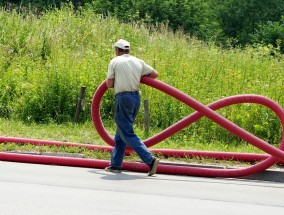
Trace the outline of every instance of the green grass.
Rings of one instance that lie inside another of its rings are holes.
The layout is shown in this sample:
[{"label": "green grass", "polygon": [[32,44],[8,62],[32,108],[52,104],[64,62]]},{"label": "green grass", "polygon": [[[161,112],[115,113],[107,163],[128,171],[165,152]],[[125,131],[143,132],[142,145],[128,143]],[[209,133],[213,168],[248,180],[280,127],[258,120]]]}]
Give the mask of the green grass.
[{"label": "green grass", "polygon": [[35,124],[37,123],[28,124],[18,121],[13,121],[2,119],[0,119],[1,127],[0,131],[2,136],[22,137],[34,139],[55,140],[65,142],[74,142],[78,143],[91,144],[102,145],[104,144],[96,132],[95,129],[91,123],[77,124],[73,123],[59,124],[52,123],[46,124]]},{"label": "green grass", "polygon": [[[0,136],[17,137],[32,139],[51,140],[65,142],[70,142],[87,144],[98,145],[107,145],[101,138],[96,131],[94,127],[91,122],[75,124],[76,123],[68,123],[59,125],[54,123],[46,124],[26,124],[22,122],[18,121],[13,121],[0,118]],[[249,144],[243,143],[229,143],[213,142],[205,144],[198,142],[199,137],[191,136],[193,137],[188,137],[181,140],[177,140],[174,138],[170,138],[152,147],[153,148],[179,149],[198,150],[238,152],[245,152],[260,153],[260,150],[257,149]],[[110,126],[111,122],[107,122],[105,126],[108,132],[112,135],[114,135],[115,128],[114,125]],[[141,139],[145,139],[145,132],[135,127],[135,130],[137,134]],[[146,136],[154,135],[160,131],[157,130],[153,130]]]},{"label": "green grass", "polygon": [[[58,125],[59,124],[28,124],[18,121],[12,121],[0,118],[0,136],[18,137],[30,139],[35,139],[55,141],[70,142],[98,145],[106,145],[97,133],[91,123],[77,124],[70,123]],[[5,152],[13,151],[28,152],[34,152],[41,153],[45,152],[78,154],[82,155],[86,158],[92,158],[108,160],[110,159],[110,153],[95,150],[95,151],[79,147],[68,147],[44,146],[27,144],[5,143],[0,143],[0,151]],[[181,142],[173,141],[170,139],[152,147],[153,148],[180,149],[207,151],[241,152],[262,153],[258,150],[256,148],[244,143],[235,145],[233,144],[224,144],[220,143],[210,144],[202,144],[194,141],[194,138],[190,138]],[[160,155],[157,155],[163,160],[174,162],[201,163],[224,165],[246,165],[246,163],[231,161],[219,161],[212,159],[201,158],[197,157],[193,158],[166,158]],[[125,156],[125,161],[141,161],[135,154],[130,156]],[[110,134],[113,134],[114,130],[114,126],[108,126],[107,129]],[[144,131],[136,129],[137,134],[143,138]]]}]

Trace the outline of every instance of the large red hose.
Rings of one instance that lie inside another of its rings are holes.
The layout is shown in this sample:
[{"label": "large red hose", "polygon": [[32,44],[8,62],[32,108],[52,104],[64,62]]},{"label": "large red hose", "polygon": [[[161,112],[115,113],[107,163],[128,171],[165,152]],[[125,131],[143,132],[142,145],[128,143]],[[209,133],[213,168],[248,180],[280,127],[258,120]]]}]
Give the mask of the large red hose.
[{"label": "large red hose", "polygon": [[[284,114],[282,108],[275,102],[267,98],[256,95],[242,95],[225,98],[211,104],[207,107],[187,95],[164,83],[154,79],[143,77],[140,82],[165,92],[170,95],[198,111],[176,123],[165,130],[144,141],[148,147],[155,145],[204,116],[214,121],[226,129],[255,146],[270,154],[271,155],[261,154],[236,153],[220,152],[215,152],[179,150],[154,149],[151,151],[167,156],[185,157],[184,156],[192,157],[196,156],[220,159],[227,159],[245,161],[262,161],[250,167],[239,169],[217,169],[196,167],[172,165],[158,165],[158,173],[188,175],[214,177],[239,177],[257,173],[266,169],[276,163],[284,163],[283,140],[283,136],[279,149],[254,136],[213,111],[226,106],[239,103],[255,103],[264,105],[274,111],[280,120],[283,128]],[[34,163],[51,164],[74,166],[99,168],[103,168],[107,166],[109,162],[101,160],[73,158],[66,158],[50,156],[44,156],[28,155],[9,153],[0,153],[0,160]],[[100,104],[103,96],[107,89],[104,81],[98,88],[93,98],[92,105],[92,117],[94,125],[102,139],[111,146],[114,144],[113,139],[104,128],[100,115]],[[0,137],[0,142],[12,142],[26,144],[61,146],[61,145],[86,148],[92,150],[98,150],[111,151],[113,147],[105,146],[97,146],[85,144],[71,143],[62,142],[9,137]],[[123,167],[128,170],[144,172],[149,171],[145,164],[138,163],[124,162]],[[129,149],[126,154],[133,153]]]},{"label": "large red hose", "polygon": [[[272,100],[262,96],[256,95],[241,95],[225,98],[206,106],[189,96],[173,87],[158,80],[143,76],[140,82],[157,89],[171,96],[198,111],[183,119],[161,132],[143,141],[149,147],[154,145],[167,138],[187,126],[204,116],[207,117],[232,133],[269,154],[271,155],[259,163],[249,167],[240,169],[212,169],[196,167],[175,166],[176,169],[172,169],[172,166],[165,166],[165,171],[175,174],[180,173],[188,175],[195,175],[217,177],[239,177],[256,173],[264,170],[272,166],[280,160],[284,160],[284,154],[283,150],[284,146],[283,142],[284,140],[283,136],[280,144],[279,149],[246,131],[214,111],[220,108],[234,104],[241,103],[255,103],[263,105],[271,109],[279,118],[282,125],[282,133],[283,135],[284,121],[284,113],[282,107]],[[114,140],[104,128],[100,115],[100,105],[103,95],[108,90],[104,81],[97,90],[94,96],[92,104],[92,117],[94,125],[99,134],[105,142],[112,146],[114,145]],[[172,154],[176,153],[176,149],[167,151]],[[159,165],[158,172],[162,171],[160,167]]]}]

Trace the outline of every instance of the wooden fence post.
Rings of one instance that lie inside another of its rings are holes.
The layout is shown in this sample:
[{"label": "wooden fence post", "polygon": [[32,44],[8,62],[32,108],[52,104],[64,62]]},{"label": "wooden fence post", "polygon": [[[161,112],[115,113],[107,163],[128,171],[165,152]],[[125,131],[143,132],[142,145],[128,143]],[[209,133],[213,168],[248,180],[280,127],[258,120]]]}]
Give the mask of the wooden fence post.
[{"label": "wooden fence post", "polygon": [[79,117],[80,113],[84,106],[84,98],[83,100],[85,93],[86,88],[85,86],[81,86],[80,94],[78,99],[77,104],[76,112],[74,120],[76,122],[78,122]]},{"label": "wooden fence post", "polygon": [[145,132],[148,134],[150,126],[150,119],[149,106],[148,101],[146,98],[144,101],[144,120]]}]

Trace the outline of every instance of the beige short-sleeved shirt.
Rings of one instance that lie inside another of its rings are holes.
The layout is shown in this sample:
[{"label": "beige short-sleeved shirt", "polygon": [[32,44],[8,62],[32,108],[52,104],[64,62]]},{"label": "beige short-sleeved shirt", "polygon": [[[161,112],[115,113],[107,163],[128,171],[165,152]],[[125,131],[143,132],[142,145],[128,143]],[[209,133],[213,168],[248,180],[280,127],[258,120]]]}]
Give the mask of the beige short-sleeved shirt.
[{"label": "beige short-sleeved shirt", "polygon": [[141,76],[150,74],[154,69],[142,60],[128,54],[123,54],[112,59],[109,65],[107,76],[107,79],[113,79],[114,77],[114,90],[115,94],[126,91],[138,91],[139,89]]}]

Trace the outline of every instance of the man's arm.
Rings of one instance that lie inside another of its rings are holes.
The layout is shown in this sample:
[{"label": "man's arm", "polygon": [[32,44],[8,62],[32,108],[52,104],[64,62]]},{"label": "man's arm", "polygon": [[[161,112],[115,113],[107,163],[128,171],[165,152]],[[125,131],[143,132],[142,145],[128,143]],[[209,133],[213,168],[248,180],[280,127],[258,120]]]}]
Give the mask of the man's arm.
[{"label": "man's arm", "polygon": [[153,78],[157,78],[158,76],[158,72],[155,70],[154,70],[149,74],[147,75],[148,77]]},{"label": "man's arm", "polygon": [[114,86],[114,78],[112,79],[106,79],[106,86],[109,88],[113,88]]}]

